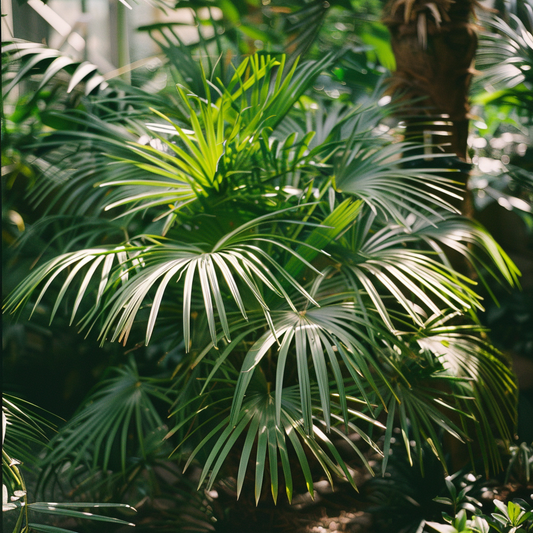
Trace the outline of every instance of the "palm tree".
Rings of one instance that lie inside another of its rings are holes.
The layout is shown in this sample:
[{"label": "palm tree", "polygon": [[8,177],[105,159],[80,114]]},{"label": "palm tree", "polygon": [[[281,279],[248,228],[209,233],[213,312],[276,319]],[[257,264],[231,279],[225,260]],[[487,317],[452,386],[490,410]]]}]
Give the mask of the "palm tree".
[{"label": "palm tree", "polygon": [[[54,439],[44,460],[44,485],[59,470],[79,480],[80,467],[100,491],[109,486],[106,471],[122,487],[141,480],[167,457],[200,467],[198,487],[212,488],[218,479],[234,480],[237,497],[252,484],[256,502],[267,497],[266,482],[275,503],[283,488],[290,502],[301,478],[312,495],[318,467],[331,483],[341,477],[357,488],[351,465],[355,459],[373,472],[364,451],[368,446],[387,463],[393,427],[399,427],[410,464],[426,443],[445,467],[442,432],[467,445],[477,443],[486,469],[500,465],[497,441],[510,441],[515,414],[515,380],[504,357],[488,343],[475,315],[483,306],[473,282],[452,268],[443,249],[452,249],[469,261],[483,283],[493,279],[515,286],[518,270],[481,226],[462,217],[450,203],[460,194],[452,174],[427,166],[416,145],[397,142],[378,127],[384,112],[378,104],[356,105],[312,98],[309,89],[318,75],[332,68],[333,57],[287,66],[285,57],[258,53],[228,66],[219,62],[186,65],[196,74],[178,85],[173,101],[132,88],[120,97],[105,92],[81,107],[49,111],[55,126],[32,146],[44,171],[33,192],[38,197],[54,183],[54,203],[41,223],[68,221],[56,237],[67,241],[64,251],[34,269],[6,300],[6,313],[38,312],[50,305],[50,320],[68,311],[69,322],[88,335],[96,332],[101,344],[118,341],[131,350],[142,344],[159,346],[166,356],[158,370],[144,377],[140,355],[114,369]],[[167,427],[163,418],[168,409],[172,421]]]}]

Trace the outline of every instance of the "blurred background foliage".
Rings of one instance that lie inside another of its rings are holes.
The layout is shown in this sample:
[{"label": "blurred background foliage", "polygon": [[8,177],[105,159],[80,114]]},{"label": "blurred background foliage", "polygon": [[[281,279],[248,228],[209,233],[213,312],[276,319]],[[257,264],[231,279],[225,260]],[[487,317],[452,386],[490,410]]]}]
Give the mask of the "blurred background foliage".
[{"label": "blurred background foliage", "polygon": [[[300,101],[311,109],[318,109],[317,102],[325,102],[330,111],[349,106],[390,102],[384,91],[395,62],[386,25],[381,22],[383,3],[379,0],[262,0],[201,0],[126,2],[97,0],[2,2],[3,40],[25,39],[34,44],[3,45],[2,184],[3,297],[10,293],[34,265],[65,252],[89,231],[110,242],[138,231],[135,219],[86,218],[80,228],[73,197],[53,198],[65,179],[60,162],[77,154],[59,153],[54,167],[43,148],[28,150],[43,131],[87,132],[84,121],[65,123],[62,110],[79,110],[101,120],[92,131],[114,136],[113,125],[131,125],[132,120],[154,120],[150,108],[181,121],[186,112],[176,96],[175,83],[183,83],[205,98],[199,65],[226,83],[233,72],[229,65],[243,55],[287,52],[289,65],[299,56],[317,60],[332,52],[335,58]],[[54,300],[43,299],[29,323],[27,309],[18,322],[3,317],[3,389],[66,419],[65,434],[75,436],[80,418],[72,418],[114,383],[121,383],[118,399],[103,395],[101,399],[127,405],[140,382],[141,395],[135,396],[136,408],[145,415],[137,420],[139,441],[120,443],[118,439],[100,452],[106,467],[94,473],[90,468],[95,452],[61,459],[76,472],[69,480],[57,473],[52,461],[39,461],[40,477],[28,476],[41,496],[127,502],[138,507],[137,529],[149,531],[247,531],[253,529],[294,531],[307,527],[329,529],[332,521],[349,532],[370,527],[360,510],[369,508],[379,517],[372,526],[381,531],[417,531],[422,520],[437,520],[441,509],[432,499],[446,492],[442,467],[431,453],[423,452],[428,463],[424,479],[408,465],[402,448],[393,446],[387,477],[373,479],[362,496],[355,496],[341,484],[334,495],[318,481],[316,502],[306,498],[305,487],[297,487],[293,507],[280,503],[275,514],[271,502],[261,501],[256,509],[252,490],[243,492],[239,506],[234,505],[236,486],[226,479],[209,492],[195,492],[201,469],[194,467],[186,474],[167,458],[172,449],[161,437],[169,430],[162,418],[173,398],[158,396],[152,380],[164,380],[180,360],[181,349],[162,335],[146,348],[140,335],[125,349],[115,342],[99,347],[94,331],[83,340],[69,324],[67,309],[60,309],[52,325],[48,323]],[[499,302],[496,306],[487,291],[482,322],[491,330],[490,339],[502,351],[512,356],[520,384],[518,442],[533,442],[533,214],[533,96],[533,8],[530,0],[494,2],[497,13],[478,11],[479,39],[471,97],[472,106],[468,151],[472,166],[468,183],[477,219],[485,225],[522,272],[522,291],[489,286]],[[517,448],[511,452],[508,470],[496,481],[484,483],[457,475],[456,484],[477,483],[473,496],[499,492],[530,485],[531,454]],[[391,113],[374,124],[381,134],[403,135],[402,125]],[[327,133],[341,112],[324,115],[321,126]],[[79,531],[117,531],[116,526],[100,525]],[[370,446],[366,455],[374,466],[379,464]],[[128,465],[120,465],[121,445],[128,456]],[[53,431],[45,426],[41,430],[53,439]],[[35,455],[41,450],[35,442],[31,447]],[[51,179],[41,187],[42,174]]]}]

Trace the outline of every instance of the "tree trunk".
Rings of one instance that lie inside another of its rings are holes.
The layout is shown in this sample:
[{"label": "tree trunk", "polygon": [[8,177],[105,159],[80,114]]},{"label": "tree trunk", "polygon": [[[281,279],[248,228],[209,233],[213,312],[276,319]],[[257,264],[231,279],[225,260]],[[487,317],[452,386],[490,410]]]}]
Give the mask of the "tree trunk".
[{"label": "tree trunk", "polygon": [[[477,45],[477,35],[469,21],[474,7],[474,0],[390,0],[385,9],[384,21],[390,30],[393,51],[396,59],[397,68],[391,80],[391,90],[404,104],[399,113],[406,123],[406,139],[425,143],[427,152],[432,150],[427,145],[441,145],[440,150],[456,155],[459,160],[458,165],[462,171],[454,176],[466,188],[468,176],[467,153],[468,121],[468,92],[473,71],[472,65]],[[469,214],[469,200],[454,203],[465,214]]]}]

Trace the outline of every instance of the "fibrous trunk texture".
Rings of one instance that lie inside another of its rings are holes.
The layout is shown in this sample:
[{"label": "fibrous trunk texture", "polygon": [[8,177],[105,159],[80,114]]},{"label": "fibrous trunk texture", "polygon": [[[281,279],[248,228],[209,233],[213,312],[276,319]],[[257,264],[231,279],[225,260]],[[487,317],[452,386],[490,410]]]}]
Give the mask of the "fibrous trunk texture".
[{"label": "fibrous trunk texture", "polygon": [[[462,163],[467,161],[468,111],[469,113],[468,92],[473,71],[472,66],[477,44],[477,37],[473,26],[470,22],[474,7],[474,0],[391,0],[385,7],[384,20],[390,31],[392,46],[397,66],[391,80],[390,91],[400,98],[403,103],[400,113],[406,124],[406,139],[423,141],[427,145],[440,145],[440,150],[456,155]],[[455,177],[466,186],[468,175],[466,170]],[[466,214],[467,204],[455,204]]]}]

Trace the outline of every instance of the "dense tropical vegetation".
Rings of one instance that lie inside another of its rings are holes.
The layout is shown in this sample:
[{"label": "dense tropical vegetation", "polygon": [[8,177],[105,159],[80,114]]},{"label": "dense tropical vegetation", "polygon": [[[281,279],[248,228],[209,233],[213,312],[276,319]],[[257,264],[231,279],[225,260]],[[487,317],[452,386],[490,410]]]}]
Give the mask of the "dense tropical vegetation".
[{"label": "dense tropical vegetation", "polygon": [[[531,353],[531,334],[522,318],[492,341],[485,324],[499,299],[506,310],[518,301],[516,316],[531,316],[527,272],[530,249],[508,252],[525,266],[523,296],[516,296],[521,272],[488,231],[458,209],[466,181],[466,155],[410,133],[441,125],[432,108],[423,119],[406,111],[405,93],[384,97],[386,69],[395,65],[375,3],[267,2],[261,9],[252,2],[187,2],[191,8],[220,7],[224,17],[197,18],[199,42],[185,45],[171,22],[142,27],[160,45],[164,59],[156,69],[133,72],[130,81],[103,78],[95,66],[41,45],[16,41],[3,47],[4,105],[2,124],[4,219],[6,313],[31,322],[5,322],[9,382],[33,401],[21,362],[32,353],[49,363],[63,353],[62,364],[50,370],[55,380],[70,357],[77,373],[70,374],[70,406],[59,407],[68,420],[60,424],[13,397],[4,402],[6,446],[3,464],[6,519],[13,516],[15,531],[60,531],[72,527],[114,528],[129,521],[145,531],[282,531],[306,527],[298,513],[317,494],[328,500],[325,479],[350,506],[369,474],[381,474],[367,484],[366,500],[396,509],[393,524],[376,517],[375,528],[391,531],[433,529],[446,531],[506,531],[531,525],[527,501],[497,505],[501,518],[481,516],[481,481],[506,467],[507,478],[531,486],[532,448],[515,445],[518,390],[508,351]],[[523,232],[531,234],[531,149],[520,140],[530,139],[533,44],[530,3],[503,19],[485,15],[487,31],[481,39],[478,67],[485,69],[473,100],[484,105],[476,135],[470,143],[478,171],[470,181],[476,203],[488,196],[513,210]],[[485,168],[498,154],[496,140],[510,134],[517,151],[502,168]],[[55,523],[30,519],[27,512],[52,512],[60,516]],[[89,522],[76,526],[67,521],[93,505]],[[36,452],[51,423],[60,426],[44,449]],[[447,525],[435,523],[443,506],[453,506]],[[402,519],[407,495],[421,509]],[[451,117],[451,132],[464,129],[465,107],[461,117]],[[36,468],[25,476],[16,459]],[[489,82],[497,92],[484,93]]]}]

